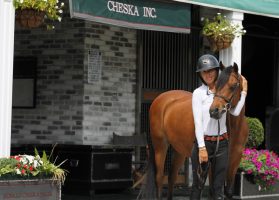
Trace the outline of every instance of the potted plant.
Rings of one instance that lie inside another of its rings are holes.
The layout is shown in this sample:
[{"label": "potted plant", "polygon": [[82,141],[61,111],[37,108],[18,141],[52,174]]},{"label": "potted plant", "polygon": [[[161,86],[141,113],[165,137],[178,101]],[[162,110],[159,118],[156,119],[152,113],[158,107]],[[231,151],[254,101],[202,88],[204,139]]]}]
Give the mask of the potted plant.
[{"label": "potted plant", "polygon": [[216,13],[218,14],[212,18],[214,19],[210,20],[207,17],[204,21],[202,32],[203,35],[206,36],[210,44],[212,51],[219,51],[219,50],[228,48],[231,44],[235,37],[238,37],[242,35],[246,32],[241,25],[233,23],[220,13]]},{"label": "potted plant", "polygon": [[57,165],[53,162],[50,161],[50,157],[48,157],[44,150],[41,157],[35,148],[35,156],[29,155],[17,155],[4,158],[0,158],[0,199],[18,198],[22,198],[26,199],[31,198],[39,199],[43,198],[47,200],[61,199],[61,184],[64,183],[67,171],[60,167],[65,161]]},{"label": "potted plant", "polygon": [[250,176],[254,179],[250,180],[258,185],[258,190],[261,191],[272,190],[274,185],[276,184],[279,179],[279,159],[278,155],[271,151],[267,150],[258,150],[254,149],[246,148],[243,153],[243,154],[239,168],[241,171],[245,172],[248,176],[251,175],[253,176]]},{"label": "potted plant", "polygon": [[262,124],[258,118],[246,117],[249,128],[249,135],[246,147],[243,152],[239,167],[239,171],[236,175],[235,182],[234,194],[235,198],[239,199],[254,198],[260,198],[262,199],[275,196],[279,196],[279,160],[278,155],[271,151],[262,149],[260,150],[256,149],[261,145],[264,139],[264,129]]},{"label": "potted plant", "polygon": [[247,148],[256,148],[260,146],[264,140],[264,130],[263,125],[259,119],[257,118],[250,117],[246,117],[247,123],[248,123],[249,131],[248,139],[246,145]]},{"label": "potted plant", "polygon": [[[51,21],[61,21],[62,17],[63,10],[61,9],[64,7],[64,3],[62,1],[61,3],[57,0],[13,0],[14,5],[16,10],[16,21],[20,26],[29,28],[33,28],[41,26],[44,23],[45,19]],[[55,27],[47,23],[47,29],[51,29]]]}]

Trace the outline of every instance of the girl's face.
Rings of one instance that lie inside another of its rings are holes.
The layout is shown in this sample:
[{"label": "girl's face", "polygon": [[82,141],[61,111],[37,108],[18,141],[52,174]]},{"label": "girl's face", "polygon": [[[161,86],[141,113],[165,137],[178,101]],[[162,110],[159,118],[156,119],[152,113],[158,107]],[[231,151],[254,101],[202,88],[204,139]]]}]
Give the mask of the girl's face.
[{"label": "girl's face", "polygon": [[209,86],[215,83],[215,81],[217,78],[217,72],[219,72],[215,69],[211,69],[206,71],[201,71],[200,74],[201,72],[201,76],[205,83]]}]

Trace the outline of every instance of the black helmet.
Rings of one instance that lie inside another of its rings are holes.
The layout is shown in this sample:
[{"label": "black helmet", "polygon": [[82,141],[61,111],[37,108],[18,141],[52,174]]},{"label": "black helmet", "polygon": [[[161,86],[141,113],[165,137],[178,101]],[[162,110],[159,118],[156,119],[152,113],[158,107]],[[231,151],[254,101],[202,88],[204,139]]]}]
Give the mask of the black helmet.
[{"label": "black helmet", "polygon": [[210,69],[217,68],[219,67],[219,63],[217,59],[213,56],[209,54],[206,54],[202,56],[198,59],[197,69],[196,72],[205,71]]}]

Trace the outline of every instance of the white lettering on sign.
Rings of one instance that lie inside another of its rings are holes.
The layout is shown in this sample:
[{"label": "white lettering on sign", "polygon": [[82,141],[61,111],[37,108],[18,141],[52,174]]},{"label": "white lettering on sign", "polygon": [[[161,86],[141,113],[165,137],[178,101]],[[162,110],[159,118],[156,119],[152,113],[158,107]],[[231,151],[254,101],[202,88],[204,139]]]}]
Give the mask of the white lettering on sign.
[{"label": "white lettering on sign", "polygon": [[[107,3],[107,7],[109,11],[114,12],[120,13],[128,15],[137,16],[139,16],[139,11],[137,6],[129,4],[127,4],[115,1],[108,1]],[[156,9],[155,8],[147,7],[143,7],[143,17],[152,18],[157,18],[156,11]]]},{"label": "white lettering on sign", "polygon": [[157,17],[155,13],[156,13],[156,9],[155,8],[143,7],[144,14],[143,15],[144,17],[148,17],[155,18]]},{"label": "white lettering on sign", "polygon": [[121,13],[128,15],[139,16],[139,14],[137,6],[135,6],[130,4],[126,4],[114,1],[109,1],[108,0],[107,7],[109,10],[110,11]]}]

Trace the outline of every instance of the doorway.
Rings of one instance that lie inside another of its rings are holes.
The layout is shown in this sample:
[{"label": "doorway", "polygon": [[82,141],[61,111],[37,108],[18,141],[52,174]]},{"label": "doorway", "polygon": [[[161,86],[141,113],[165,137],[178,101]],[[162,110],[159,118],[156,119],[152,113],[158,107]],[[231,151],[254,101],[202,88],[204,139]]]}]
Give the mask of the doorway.
[{"label": "doorway", "polygon": [[278,93],[277,89],[278,79],[278,44],[279,38],[277,34],[279,25],[279,19],[248,14],[245,14],[243,24],[244,28],[247,30],[247,34],[243,36],[242,43],[242,74],[248,79],[248,94],[246,100],[246,116],[258,118],[263,124],[265,131],[265,141],[260,147],[264,148],[269,146],[269,118],[275,108],[278,107],[277,100]]},{"label": "doorway", "polygon": [[265,121],[266,109],[268,107],[272,107],[273,105],[273,59],[273,47],[274,41],[271,39],[254,37],[250,35],[243,37],[242,65],[242,73],[248,81],[248,94],[246,100],[246,116],[259,118],[263,125]]}]

